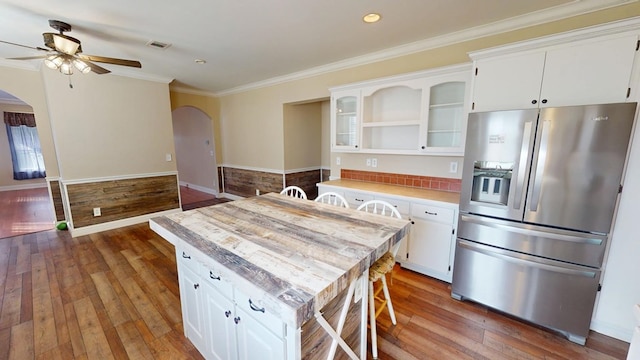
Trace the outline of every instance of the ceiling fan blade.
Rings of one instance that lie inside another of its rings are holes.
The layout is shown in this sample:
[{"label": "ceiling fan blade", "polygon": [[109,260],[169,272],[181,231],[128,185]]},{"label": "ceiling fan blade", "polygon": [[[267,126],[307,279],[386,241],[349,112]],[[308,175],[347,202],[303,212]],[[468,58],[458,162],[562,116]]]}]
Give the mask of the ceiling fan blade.
[{"label": "ceiling fan blade", "polygon": [[98,65],[91,62],[86,59],[82,59],[83,62],[90,67],[93,72],[97,74],[106,74],[111,72],[111,71]]},{"label": "ceiling fan blade", "polygon": [[49,55],[39,55],[37,56],[20,57],[8,58],[6,59],[8,60],[24,60],[41,59],[45,58]]},{"label": "ceiling fan blade", "polygon": [[5,43],[11,45],[27,48],[42,51],[49,51],[51,50],[39,47],[35,47],[19,44],[6,41],[0,40],[0,43]]},{"label": "ceiling fan blade", "polygon": [[114,58],[99,56],[80,54],[75,54],[84,60],[97,62],[106,63],[117,65],[127,66],[132,67],[141,68],[141,64],[139,61],[129,60]]}]

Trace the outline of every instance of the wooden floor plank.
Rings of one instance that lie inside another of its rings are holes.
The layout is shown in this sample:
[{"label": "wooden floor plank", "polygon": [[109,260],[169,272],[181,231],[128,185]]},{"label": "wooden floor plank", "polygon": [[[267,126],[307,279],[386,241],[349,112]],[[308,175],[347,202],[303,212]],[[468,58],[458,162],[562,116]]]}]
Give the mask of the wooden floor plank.
[{"label": "wooden floor plank", "polygon": [[85,348],[86,349],[87,357],[91,359],[114,359],[113,355],[111,351],[109,343],[103,330],[100,325],[100,321],[91,301],[88,297],[74,301],[74,308]]},{"label": "wooden floor plank", "polygon": [[138,330],[133,322],[129,321],[118,325],[116,328],[117,332],[125,347],[127,355],[132,359],[153,359],[153,356],[147,345],[142,338]]},{"label": "wooden floor plank", "polygon": [[34,348],[34,342],[33,325],[32,321],[28,321],[19,324],[12,327],[11,332],[9,359],[23,360],[28,359],[32,359],[35,357]]},{"label": "wooden floor plank", "polygon": [[74,357],[77,358],[86,353],[84,342],[82,338],[82,334],[80,330],[76,315],[74,305],[73,303],[68,303],[63,305],[65,314],[67,328],[68,328],[70,340]]},{"label": "wooden floor plank", "polygon": [[120,301],[118,296],[114,289],[113,289],[109,280],[105,272],[98,272],[91,275],[101,300],[109,317],[113,327],[116,327],[121,324],[130,320],[130,319],[124,306]]}]

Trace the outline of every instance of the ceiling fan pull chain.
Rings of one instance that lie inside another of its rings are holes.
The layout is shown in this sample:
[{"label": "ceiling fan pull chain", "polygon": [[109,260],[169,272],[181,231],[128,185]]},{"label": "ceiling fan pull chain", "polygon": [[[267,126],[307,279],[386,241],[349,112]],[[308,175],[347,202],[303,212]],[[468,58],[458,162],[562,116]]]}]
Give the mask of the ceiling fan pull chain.
[{"label": "ceiling fan pull chain", "polygon": [[73,86],[71,80],[71,75],[67,75],[68,77],[69,82],[69,86],[72,90],[73,88]]}]

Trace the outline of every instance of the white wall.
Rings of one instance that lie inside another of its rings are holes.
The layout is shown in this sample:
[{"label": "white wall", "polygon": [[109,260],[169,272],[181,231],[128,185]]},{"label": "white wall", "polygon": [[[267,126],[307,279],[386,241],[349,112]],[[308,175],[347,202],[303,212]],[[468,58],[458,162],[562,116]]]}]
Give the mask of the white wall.
[{"label": "white wall", "polygon": [[[168,84],[124,77],[112,74],[98,75],[93,73],[85,74],[75,74],[70,77],[44,67],[42,70],[49,113],[55,138],[61,177],[67,181],[72,180],[169,172],[176,171],[175,161],[165,161],[167,153],[175,157]],[[69,79],[73,84],[73,88],[69,88]]]},{"label": "white wall", "polygon": [[180,183],[186,183],[198,190],[210,193],[217,194],[217,170],[215,158],[215,147],[212,126],[212,121],[207,114],[194,107],[186,106],[175,109],[172,113],[173,131],[176,156],[176,160]]}]

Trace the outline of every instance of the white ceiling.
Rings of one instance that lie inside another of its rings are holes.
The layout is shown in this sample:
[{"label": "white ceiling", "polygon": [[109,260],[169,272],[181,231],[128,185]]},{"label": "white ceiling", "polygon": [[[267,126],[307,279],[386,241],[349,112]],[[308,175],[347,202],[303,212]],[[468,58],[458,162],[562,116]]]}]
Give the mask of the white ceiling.
[{"label": "white ceiling", "polygon": [[[67,34],[81,40],[84,54],[140,60],[142,69],[100,64],[117,74],[169,81],[173,79],[172,86],[210,93],[224,93],[298,74],[308,74],[422,50],[431,46],[550,21],[637,0],[333,0],[29,0],[0,0],[0,40],[31,46],[43,47],[42,32],[56,32],[47,25],[50,18],[72,24],[73,30]],[[0,43],[0,58],[40,55],[39,51]],[[41,60],[0,60],[0,65],[33,68],[41,66]],[[375,24],[366,24],[360,19],[368,12],[379,12],[383,19]],[[144,46],[151,40],[172,44],[167,50]],[[197,65],[194,59],[205,59],[207,64]]]}]

